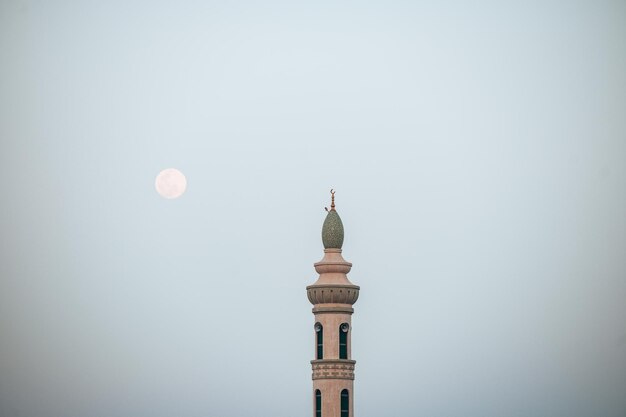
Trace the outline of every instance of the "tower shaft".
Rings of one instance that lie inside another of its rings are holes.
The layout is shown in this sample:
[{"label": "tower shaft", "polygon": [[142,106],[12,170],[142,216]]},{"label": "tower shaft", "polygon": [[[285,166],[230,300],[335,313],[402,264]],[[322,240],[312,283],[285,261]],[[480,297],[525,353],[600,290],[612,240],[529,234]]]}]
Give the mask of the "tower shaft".
[{"label": "tower shaft", "polygon": [[314,266],[320,276],[313,285],[306,287],[309,300],[313,305],[315,341],[315,359],[311,361],[313,385],[313,417],[354,417],[354,371],[356,362],[352,359],[351,344],[353,304],[357,301],[360,288],[349,281],[346,274],[350,271],[352,264],[344,260],[341,254],[341,249],[327,248],[323,259]]}]

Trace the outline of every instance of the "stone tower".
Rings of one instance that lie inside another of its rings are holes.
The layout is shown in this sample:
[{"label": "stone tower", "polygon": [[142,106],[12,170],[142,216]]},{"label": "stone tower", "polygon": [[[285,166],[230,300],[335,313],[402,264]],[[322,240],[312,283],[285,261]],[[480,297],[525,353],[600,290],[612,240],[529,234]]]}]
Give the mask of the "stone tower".
[{"label": "stone tower", "polygon": [[354,311],[352,306],[358,299],[359,287],[349,281],[346,274],[351,270],[352,264],[344,260],[341,254],[344,237],[343,224],[335,208],[334,191],[331,189],[332,203],[322,227],[322,239],[324,247],[324,258],[313,265],[320,276],[315,283],[307,287],[308,300],[314,305],[312,311],[315,317],[314,332],[315,336],[315,359],[311,361],[313,385],[313,417],[354,417],[353,390],[355,361],[351,357],[351,317]]}]

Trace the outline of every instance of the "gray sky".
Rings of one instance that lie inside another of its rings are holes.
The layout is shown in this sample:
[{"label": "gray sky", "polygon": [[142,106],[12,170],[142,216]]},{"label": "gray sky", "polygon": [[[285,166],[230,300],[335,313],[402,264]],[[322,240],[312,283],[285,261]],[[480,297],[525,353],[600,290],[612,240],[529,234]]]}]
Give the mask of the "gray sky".
[{"label": "gray sky", "polygon": [[[480,3],[328,1],[291,2],[40,2],[0,1],[0,173],[2,180],[0,228],[0,417],[87,417],[306,416],[311,414],[310,360],[313,356],[313,318],[304,288],[317,279],[312,264],[322,258],[320,231],[333,186],[346,232],[344,257],[355,264],[349,278],[362,289],[354,317],[353,356],[357,360],[355,398],[358,417],[390,416],[571,417],[624,417],[626,410],[626,5],[623,1]],[[160,199],[152,186],[157,172],[172,166],[187,175],[187,193],[177,200]]]}]

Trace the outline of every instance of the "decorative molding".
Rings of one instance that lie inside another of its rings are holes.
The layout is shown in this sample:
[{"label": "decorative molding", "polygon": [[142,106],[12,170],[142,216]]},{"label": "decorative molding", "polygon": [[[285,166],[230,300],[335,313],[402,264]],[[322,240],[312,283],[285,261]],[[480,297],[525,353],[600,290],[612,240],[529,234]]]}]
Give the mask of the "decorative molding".
[{"label": "decorative molding", "polygon": [[335,285],[312,285],[307,287],[307,295],[310,302],[315,305],[320,304],[344,304],[353,305],[358,299],[360,287],[355,285],[345,285],[337,284]]},{"label": "decorative molding", "polygon": [[355,379],[354,374],[355,365],[356,361],[344,359],[323,359],[319,360],[311,360],[312,368],[312,380],[325,379],[332,379],[353,380]]}]

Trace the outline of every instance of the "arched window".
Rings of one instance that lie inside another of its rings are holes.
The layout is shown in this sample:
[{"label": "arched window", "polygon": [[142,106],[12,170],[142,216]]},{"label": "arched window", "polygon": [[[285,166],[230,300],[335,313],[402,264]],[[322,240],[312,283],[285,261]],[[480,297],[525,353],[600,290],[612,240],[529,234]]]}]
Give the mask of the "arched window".
[{"label": "arched window", "polygon": [[349,327],[350,327],[348,323],[341,323],[339,330],[339,359],[348,359],[348,353],[347,344]]},{"label": "arched window", "polygon": [[323,359],[323,327],[320,322],[316,323],[314,327],[316,334],[316,359]]},{"label": "arched window", "polygon": [[322,415],[322,405],[321,392],[319,389],[315,391],[315,417],[321,417]]},{"label": "arched window", "polygon": [[347,389],[345,389],[341,391],[341,408],[340,406],[341,412],[341,417],[349,417],[349,394]]}]

